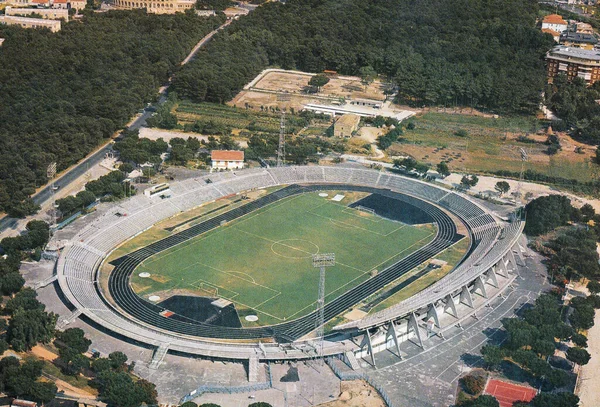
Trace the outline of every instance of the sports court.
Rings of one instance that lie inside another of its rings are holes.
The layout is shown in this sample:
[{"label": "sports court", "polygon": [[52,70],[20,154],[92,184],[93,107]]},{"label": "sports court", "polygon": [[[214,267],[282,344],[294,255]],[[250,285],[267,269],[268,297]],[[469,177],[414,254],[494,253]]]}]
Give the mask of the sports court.
[{"label": "sports court", "polygon": [[[131,279],[132,288],[140,295],[146,298],[155,293],[176,292],[224,298],[233,302],[242,314],[255,313],[260,320],[251,325],[271,324],[297,318],[314,310],[318,284],[318,271],[312,267],[312,254],[334,252],[336,256],[336,266],[327,269],[326,292],[328,302],[369,278],[375,270],[380,271],[431,241],[435,235],[435,228],[430,225],[412,226],[380,217],[363,208],[352,208],[347,206],[360,197],[342,191],[326,195],[313,192],[288,197],[149,258],[136,269]],[[332,200],[336,195],[345,195],[339,202]]]},{"label": "sports court", "polygon": [[485,393],[494,396],[498,401],[501,407],[511,407],[514,402],[521,401],[529,402],[536,396],[537,392],[534,388],[527,386],[517,385],[494,379],[490,379],[487,384],[485,391]]}]

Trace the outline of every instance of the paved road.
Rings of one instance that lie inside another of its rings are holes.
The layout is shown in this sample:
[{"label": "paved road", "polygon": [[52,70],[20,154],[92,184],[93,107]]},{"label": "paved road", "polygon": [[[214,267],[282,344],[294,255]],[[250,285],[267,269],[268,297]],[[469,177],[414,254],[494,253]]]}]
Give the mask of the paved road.
[{"label": "paved road", "polygon": [[[112,140],[105,145],[71,168],[58,179],[55,180],[55,184],[63,188],[67,186],[84,174],[90,168],[98,164],[103,160],[107,153],[112,150]],[[184,65],[193,59],[199,50],[208,43],[217,32],[231,23],[231,21],[227,21],[218,28],[208,34],[195,46],[187,57],[182,61],[181,65]],[[33,201],[39,205],[45,204],[52,196],[52,189],[51,185],[47,185],[33,196]],[[153,111],[144,110],[144,112],[131,123],[128,128],[132,130],[145,126],[147,119],[152,116]],[[12,218],[5,216],[0,221],[0,233],[18,227],[18,219]],[[163,104],[167,99],[166,95],[171,82],[171,78],[167,86],[161,89],[159,98],[155,106]]]},{"label": "paved road", "polygon": [[398,406],[423,407],[445,407],[453,404],[457,382],[462,374],[472,369],[483,365],[480,350],[485,343],[500,344],[506,338],[501,328],[501,319],[513,316],[528,303],[532,303],[542,290],[549,288],[545,278],[545,268],[541,263],[541,257],[534,253],[531,258],[527,258],[527,269],[520,268],[519,276],[513,284],[514,288],[505,291],[505,298],[499,297],[493,301],[492,306],[479,313],[479,318],[466,321],[461,329],[457,327],[453,330],[445,333],[446,340],[442,340],[436,336],[429,338],[425,343],[425,352],[410,342],[406,342],[401,345],[401,350],[404,354],[404,358],[401,362],[394,354],[385,351],[375,355],[379,369],[367,368],[367,372],[382,385],[390,397],[396,401]]}]

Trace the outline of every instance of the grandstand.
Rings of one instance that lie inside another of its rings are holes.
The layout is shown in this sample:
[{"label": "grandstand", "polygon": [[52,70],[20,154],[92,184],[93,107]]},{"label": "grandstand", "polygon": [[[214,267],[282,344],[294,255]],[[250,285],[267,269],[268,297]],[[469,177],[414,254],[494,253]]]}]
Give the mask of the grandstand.
[{"label": "grandstand", "polygon": [[[396,346],[399,340],[415,339],[420,342],[421,331],[428,320],[433,319],[439,332],[443,331],[446,315],[460,321],[463,304],[473,310],[477,301],[486,301],[512,280],[511,273],[517,266],[515,254],[520,255],[518,241],[524,225],[520,220],[506,225],[468,197],[420,181],[379,171],[356,168],[309,166],[246,170],[236,173],[221,173],[170,184],[171,198],[157,201],[140,194],[112,207],[83,228],[77,222],[69,227],[79,231],[63,251],[57,263],[58,282],[67,300],[80,312],[95,322],[116,333],[163,350],[169,349],[190,354],[232,359],[249,359],[257,356],[263,360],[299,359],[314,356],[314,348],[306,336],[315,327],[313,314],[278,325],[258,328],[233,328],[208,326],[180,319],[158,318],[161,308],[137,296],[129,286],[129,276],[137,264],[153,254],[191,238],[279,199],[310,190],[361,190],[391,195],[418,207],[432,217],[438,226],[438,233],[434,240],[325,305],[325,319],[329,320],[451,245],[457,237],[456,225],[441,207],[458,217],[469,232],[472,243],[468,255],[453,271],[418,294],[387,309],[336,327],[337,334],[325,341],[325,355],[345,355],[372,356],[375,351]],[[106,299],[98,284],[98,271],[102,262],[114,248],[160,221],[208,202],[236,193],[280,185],[288,186],[249,203],[200,223],[117,259],[109,281],[110,293],[116,307]],[[230,340],[238,338],[245,341],[235,343]]]}]

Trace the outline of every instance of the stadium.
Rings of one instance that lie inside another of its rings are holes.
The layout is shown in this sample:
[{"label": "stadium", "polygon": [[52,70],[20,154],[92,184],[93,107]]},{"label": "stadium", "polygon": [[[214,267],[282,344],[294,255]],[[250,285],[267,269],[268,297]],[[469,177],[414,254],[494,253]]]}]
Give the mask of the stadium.
[{"label": "stadium", "polygon": [[[72,233],[57,262],[57,278],[61,290],[73,313],[58,322],[64,327],[80,315],[120,337],[156,348],[150,367],[156,369],[167,352],[249,362],[249,377],[260,361],[296,360],[335,355],[357,370],[360,357],[375,363],[374,353],[387,349],[400,355],[399,342],[410,340],[421,347],[426,336],[439,335],[472,315],[511,284],[522,258],[522,231],[525,223],[517,215],[504,220],[465,195],[418,180],[386,172],[358,167],[307,166],[258,169],[218,173],[173,183],[159,196],[137,195],[68,226]],[[433,259],[458,242],[468,243],[458,262],[446,274],[414,294],[386,308],[361,313],[355,318],[342,317],[350,310],[383,294],[401,291],[416,278],[435,270]],[[319,273],[311,263],[313,255],[335,252],[336,265],[327,270],[323,307],[317,310]],[[155,225],[173,218],[178,222],[153,234]],[[320,321],[326,323],[327,332],[322,342],[315,334],[321,332]],[[198,208],[206,208],[200,215],[193,212]]]}]

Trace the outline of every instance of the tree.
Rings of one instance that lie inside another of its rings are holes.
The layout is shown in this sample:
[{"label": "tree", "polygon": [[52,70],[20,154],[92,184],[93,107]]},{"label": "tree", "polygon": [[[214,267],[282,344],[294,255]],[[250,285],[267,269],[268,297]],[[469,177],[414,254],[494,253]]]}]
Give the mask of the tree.
[{"label": "tree", "polygon": [[505,194],[506,193],[510,190],[510,186],[508,182],[504,181],[498,181],[495,185],[495,190],[501,195]]},{"label": "tree", "polygon": [[593,218],[595,214],[595,210],[591,204],[587,203],[580,208],[581,214],[583,218],[584,221],[587,222]]},{"label": "tree", "polygon": [[493,368],[497,368],[504,359],[505,355],[503,350],[498,346],[488,344],[484,346],[481,350],[482,356],[483,354],[484,361],[488,367]]},{"label": "tree", "polygon": [[566,225],[570,220],[573,212],[570,199],[562,195],[550,195],[537,198],[529,202],[526,207],[527,219],[525,227],[525,233],[534,236],[544,234],[560,226]]},{"label": "tree", "polygon": [[587,343],[587,338],[585,335],[577,333],[576,333],[574,334],[573,334],[571,339],[572,341],[576,346],[584,348],[588,346]]},{"label": "tree", "polygon": [[40,309],[24,310],[20,309],[15,312],[10,320],[7,332],[8,343],[17,351],[22,351],[29,350],[39,342],[46,343],[50,342],[54,335],[54,328],[58,317],[52,313],[47,313]]},{"label": "tree", "polygon": [[113,369],[120,369],[124,366],[128,359],[126,355],[120,351],[116,351],[109,354],[109,360],[111,361],[111,365]]},{"label": "tree", "polygon": [[576,347],[571,347],[567,350],[566,355],[567,359],[581,366],[582,366],[588,363],[591,357],[591,355],[585,349]]},{"label": "tree", "polygon": [[444,178],[445,178],[450,175],[450,171],[448,166],[446,162],[445,161],[441,161],[443,162],[438,163],[436,167],[437,172]]},{"label": "tree", "polygon": [[198,405],[196,403],[189,401],[186,402],[180,405],[180,407],[198,407]]},{"label": "tree", "polygon": [[549,393],[540,393],[534,397],[528,405],[528,406],[533,407],[577,407],[579,404],[579,397],[569,392],[562,392],[553,394]]},{"label": "tree", "polygon": [[474,375],[470,374],[463,377],[460,381],[463,387],[469,394],[474,395],[480,394],[484,389],[486,381],[486,377],[479,375]]},{"label": "tree", "polygon": [[461,180],[460,184],[462,188],[467,189],[468,189],[477,185],[478,181],[478,177],[475,175],[464,175],[461,179]]},{"label": "tree", "polygon": [[364,66],[359,69],[359,75],[361,79],[361,83],[365,86],[365,88],[374,81],[377,76],[377,72],[374,70],[372,66]]},{"label": "tree", "polygon": [[488,395],[483,395],[474,399],[468,400],[460,405],[462,407],[500,407],[499,403],[495,397]]},{"label": "tree", "polygon": [[309,85],[317,89],[317,92],[320,92],[320,89],[328,83],[329,83],[330,79],[328,76],[322,74],[319,74],[312,76],[310,80],[309,81]]},{"label": "tree", "polygon": [[599,282],[595,280],[592,280],[588,282],[587,287],[591,294],[596,295],[599,293],[600,293],[600,282]]},{"label": "tree", "polygon": [[72,349],[78,353],[85,353],[88,349],[91,344],[91,340],[85,338],[84,332],[79,328],[70,328],[62,332],[58,332],[56,335],[56,340],[60,342],[59,347],[64,347]]}]

